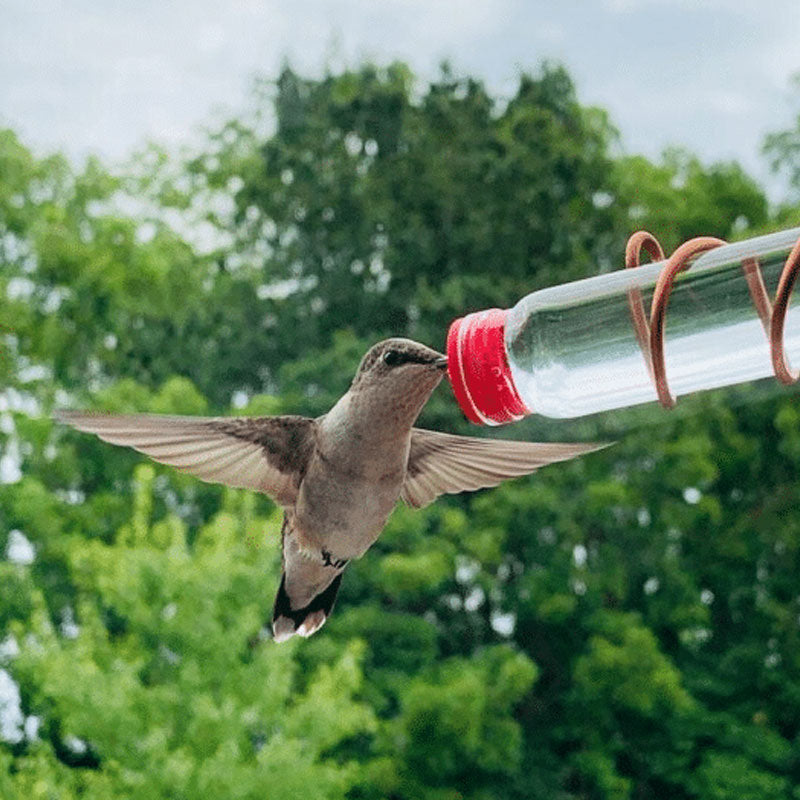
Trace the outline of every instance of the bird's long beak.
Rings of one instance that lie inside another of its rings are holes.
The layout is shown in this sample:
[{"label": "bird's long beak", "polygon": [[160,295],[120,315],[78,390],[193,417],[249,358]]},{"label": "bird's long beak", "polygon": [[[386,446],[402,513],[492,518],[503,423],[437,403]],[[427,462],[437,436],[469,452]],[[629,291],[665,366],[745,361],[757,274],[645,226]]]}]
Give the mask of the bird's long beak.
[{"label": "bird's long beak", "polygon": [[437,368],[442,369],[446,369],[448,361],[446,357],[443,356],[436,359],[433,363]]}]

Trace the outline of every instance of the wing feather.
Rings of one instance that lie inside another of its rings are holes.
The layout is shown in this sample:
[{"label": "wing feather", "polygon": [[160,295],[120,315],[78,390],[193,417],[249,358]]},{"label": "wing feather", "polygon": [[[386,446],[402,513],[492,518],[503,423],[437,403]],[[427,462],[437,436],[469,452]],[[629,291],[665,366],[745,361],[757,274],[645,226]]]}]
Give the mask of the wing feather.
[{"label": "wing feather", "polygon": [[534,443],[504,440],[494,440],[460,436],[413,428],[407,473],[401,497],[410,506],[419,508],[429,504],[441,494],[475,490],[498,485],[504,480],[528,474],[547,464],[570,459],[607,446],[605,443],[595,444]]},{"label": "wing feather", "polygon": [[55,418],[83,432],[93,433],[106,442],[131,447],[155,460],[210,482],[222,483],[233,487],[255,489],[271,496],[282,505],[293,505],[314,445],[315,421],[304,417],[288,416],[252,418],[242,417],[189,417],[143,414],[121,415],[93,412],[57,411]]}]

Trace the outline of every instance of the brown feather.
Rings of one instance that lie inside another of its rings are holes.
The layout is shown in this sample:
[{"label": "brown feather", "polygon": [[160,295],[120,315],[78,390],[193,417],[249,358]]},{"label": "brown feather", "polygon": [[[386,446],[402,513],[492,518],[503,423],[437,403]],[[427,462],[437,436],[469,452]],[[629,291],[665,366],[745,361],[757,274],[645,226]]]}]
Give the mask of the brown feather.
[{"label": "brown feather", "polygon": [[425,507],[441,494],[468,491],[494,486],[507,479],[528,474],[550,463],[567,460],[607,446],[603,444],[532,443],[508,440],[479,439],[414,428],[412,432],[406,479],[400,496],[406,504],[416,508]]},{"label": "brown feather", "polygon": [[134,448],[159,462],[187,472],[207,481],[222,483],[233,487],[254,489],[269,495],[281,505],[290,506],[295,502],[298,489],[314,447],[315,421],[299,416],[262,417],[258,418],[190,417],[145,414],[123,415],[62,410],[55,413],[55,418],[81,431],[95,434],[105,441]]}]

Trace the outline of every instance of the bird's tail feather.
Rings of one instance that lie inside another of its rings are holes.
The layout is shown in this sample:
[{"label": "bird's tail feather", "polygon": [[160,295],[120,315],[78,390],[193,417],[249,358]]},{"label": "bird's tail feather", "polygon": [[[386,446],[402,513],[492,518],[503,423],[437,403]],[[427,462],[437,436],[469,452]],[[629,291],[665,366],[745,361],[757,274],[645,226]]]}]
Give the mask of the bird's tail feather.
[{"label": "bird's tail feather", "polygon": [[293,609],[286,589],[286,576],[284,572],[277,594],[272,617],[273,635],[276,642],[285,641],[295,634],[307,637],[317,631],[325,622],[332,611],[343,575],[340,571],[323,591],[316,595],[305,607],[298,609]]}]

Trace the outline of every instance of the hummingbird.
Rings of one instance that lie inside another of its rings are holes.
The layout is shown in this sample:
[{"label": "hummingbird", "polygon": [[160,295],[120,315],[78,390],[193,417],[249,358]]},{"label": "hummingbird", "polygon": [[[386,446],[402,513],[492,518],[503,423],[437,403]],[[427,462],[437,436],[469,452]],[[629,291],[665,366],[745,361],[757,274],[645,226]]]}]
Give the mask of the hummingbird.
[{"label": "hummingbird", "polygon": [[282,539],[282,573],[272,615],[273,639],[281,643],[296,634],[305,638],[318,631],[330,615],[348,562],[361,557],[377,539],[399,499],[412,508],[422,508],[442,494],[476,490],[533,472],[539,467],[585,454],[605,445],[576,443],[537,443],[467,437],[413,427],[415,421],[445,373],[448,359],[437,351],[409,339],[389,338],[371,347],[361,361],[350,388],[326,414],[316,418],[293,415],[258,417],[201,417],[142,414],[127,415],[61,410],[55,413],[56,419],[113,444],[129,446],[161,463],[208,481],[262,492],[283,508]]}]

